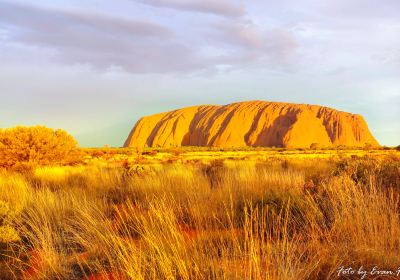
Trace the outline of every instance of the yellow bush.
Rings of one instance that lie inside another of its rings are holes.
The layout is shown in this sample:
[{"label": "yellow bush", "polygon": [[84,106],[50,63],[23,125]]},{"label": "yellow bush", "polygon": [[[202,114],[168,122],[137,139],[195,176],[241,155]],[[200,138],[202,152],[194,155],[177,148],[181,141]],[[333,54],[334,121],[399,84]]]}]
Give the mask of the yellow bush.
[{"label": "yellow bush", "polygon": [[30,198],[32,193],[31,188],[25,179],[20,175],[15,174],[13,175],[0,175],[0,201],[8,202],[10,206],[17,214],[21,212]]},{"label": "yellow bush", "polygon": [[63,130],[56,130],[42,126],[28,127],[19,126],[14,128],[0,130],[0,167],[6,168],[15,167],[21,167],[38,165],[61,164],[66,164],[77,160],[78,156],[77,148],[77,144],[73,137]]},{"label": "yellow bush", "polygon": [[13,242],[20,240],[20,238],[16,230],[9,225],[3,225],[5,226],[0,226],[0,243],[4,243]]},{"label": "yellow bush", "polygon": [[18,219],[29,199],[31,194],[31,190],[29,184],[19,175],[0,175],[0,243],[6,243],[20,240],[17,232],[12,225],[14,221]]},{"label": "yellow bush", "polygon": [[11,222],[14,217],[15,213],[10,207],[9,203],[0,200],[0,243],[6,243],[16,241],[20,240],[19,239],[18,233],[16,231],[9,223],[11,223]]}]

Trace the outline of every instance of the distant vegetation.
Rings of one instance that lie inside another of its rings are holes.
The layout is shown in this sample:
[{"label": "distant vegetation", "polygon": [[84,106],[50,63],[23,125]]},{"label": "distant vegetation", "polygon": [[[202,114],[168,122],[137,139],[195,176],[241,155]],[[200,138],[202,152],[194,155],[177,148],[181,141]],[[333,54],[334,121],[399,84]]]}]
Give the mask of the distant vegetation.
[{"label": "distant vegetation", "polygon": [[365,157],[337,159],[287,159],[278,157],[260,161],[244,160],[227,161],[215,158],[208,162],[144,164],[138,160],[119,165],[105,164],[101,161],[70,167],[39,167],[28,173],[0,172],[0,279],[211,279],[333,279],[339,266],[346,265],[369,267],[375,265],[396,269],[400,261],[400,227],[399,210],[400,162],[397,154],[376,158]]},{"label": "distant vegetation", "polygon": [[77,143],[73,137],[63,130],[56,130],[42,126],[28,127],[21,127],[5,129],[0,129],[0,167],[7,168],[23,168],[42,165],[69,164],[77,160]]}]

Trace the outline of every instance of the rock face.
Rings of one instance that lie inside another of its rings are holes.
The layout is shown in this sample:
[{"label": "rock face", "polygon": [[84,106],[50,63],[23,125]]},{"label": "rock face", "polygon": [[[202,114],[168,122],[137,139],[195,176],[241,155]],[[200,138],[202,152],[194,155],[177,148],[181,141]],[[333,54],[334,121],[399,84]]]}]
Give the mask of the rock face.
[{"label": "rock face", "polygon": [[366,123],[362,116],[315,105],[297,104],[257,101],[249,101],[220,106],[207,105],[184,108],[141,118],[133,128],[124,145],[126,147],[141,147],[145,146],[154,147],[202,146],[219,147],[242,147],[246,146],[279,147],[291,148],[296,147],[309,148],[311,144],[316,143],[321,147],[350,146],[380,146],[370,132]]}]

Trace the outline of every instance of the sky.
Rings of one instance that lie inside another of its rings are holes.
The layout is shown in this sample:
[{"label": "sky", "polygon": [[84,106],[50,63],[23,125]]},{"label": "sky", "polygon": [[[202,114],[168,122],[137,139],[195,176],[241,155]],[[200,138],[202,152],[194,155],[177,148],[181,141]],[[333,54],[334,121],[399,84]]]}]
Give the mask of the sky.
[{"label": "sky", "polygon": [[18,125],[45,125],[49,127],[65,129],[76,138],[82,147],[109,146],[121,146],[137,120],[142,116],[193,105],[222,104],[248,100],[258,100],[316,104],[363,115],[375,137],[382,145],[397,146],[400,140],[400,0],[280,0],[115,0],[111,1],[89,0],[0,0],[0,127],[10,127]]}]

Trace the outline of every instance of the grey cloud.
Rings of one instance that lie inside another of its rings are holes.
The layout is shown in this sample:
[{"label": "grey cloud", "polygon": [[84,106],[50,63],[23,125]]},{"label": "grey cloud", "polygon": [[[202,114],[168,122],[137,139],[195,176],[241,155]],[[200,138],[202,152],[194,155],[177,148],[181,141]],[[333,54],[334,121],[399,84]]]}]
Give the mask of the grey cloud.
[{"label": "grey cloud", "polygon": [[[286,66],[292,55],[296,52],[298,45],[293,35],[287,30],[278,28],[272,29],[263,29],[251,23],[243,23],[221,22],[214,25],[215,27],[210,35],[214,40],[216,44],[221,44],[223,48],[228,46],[237,55],[229,55],[230,58],[235,57],[233,63],[238,63],[243,66],[251,64],[252,65],[259,65],[263,66],[267,62],[273,62],[277,67]],[[226,63],[230,63],[228,57]]]},{"label": "grey cloud", "polygon": [[[200,31],[194,27],[190,33],[186,33],[184,37],[176,35],[173,31],[162,26],[151,22],[112,17],[108,15],[76,11],[48,9],[43,7],[0,1],[0,29],[6,30],[7,36],[0,37],[0,50],[15,43],[25,46],[42,48],[47,51],[49,57],[66,64],[87,64],[101,70],[105,70],[116,67],[131,73],[193,73],[199,71],[213,72],[220,69],[221,65],[226,65],[231,69],[239,69],[249,66],[264,66],[268,62],[269,67],[278,68],[287,63],[287,59],[296,49],[296,44],[290,32],[280,29],[262,30],[248,21],[225,19],[222,23],[214,24],[207,23],[202,26]],[[210,48],[216,51],[207,52]],[[0,52],[0,57],[5,54]]]},{"label": "grey cloud", "polygon": [[229,17],[240,17],[245,15],[246,13],[244,6],[232,3],[234,1],[222,0],[165,0],[132,0],[144,4],[156,7],[161,7],[175,9],[179,10],[196,12],[205,13]]},{"label": "grey cloud", "polygon": [[116,18],[104,15],[58,10],[52,10],[39,7],[19,4],[13,4],[9,2],[0,2],[0,28],[8,30],[6,40],[24,44],[48,48],[53,50],[57,59],[69,63],[87,63],[97,67],[106,69],[113,66],[120,67],[127,71],[138,73],[177,71],[185,71],[199,68],[204,66],[193,50],[179,43],[174,41],[173,31],[153,23]]},{"label": "grey cloud", "polygon": [[71,30],[76,33],[80,28],[84,32],[90,32],[119,35],[154,37],[166,37],[171,35],[171,31],[157,24],[143,21],[136,21],[112,17],[104,15],[99,15],[81,12],[76,12],[46,9],[28,5],[19,4],[8,2],[0,2],[0,24],[7,25],[44,32],[67,32]]}]

